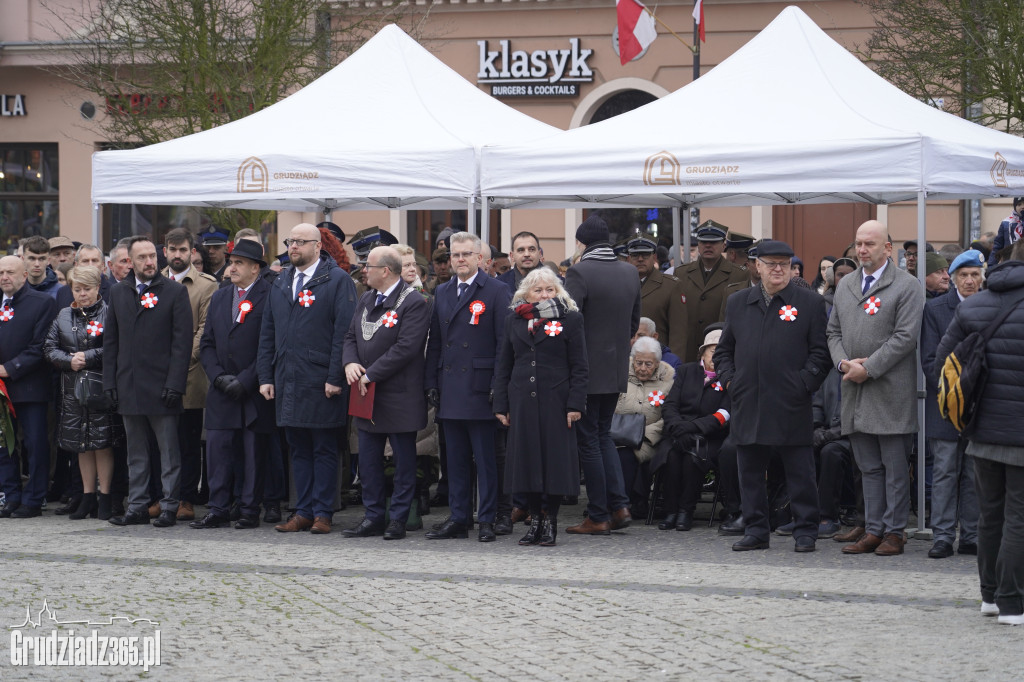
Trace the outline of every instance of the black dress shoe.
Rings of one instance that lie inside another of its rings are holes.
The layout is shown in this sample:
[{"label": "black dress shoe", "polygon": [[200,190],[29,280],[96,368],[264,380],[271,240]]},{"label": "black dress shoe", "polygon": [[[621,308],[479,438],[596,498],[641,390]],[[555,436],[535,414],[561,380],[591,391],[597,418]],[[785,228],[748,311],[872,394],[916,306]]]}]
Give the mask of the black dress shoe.
[{"label": "black dress shoe", "polygon": [[800,536],[795,539],[794,551],[800,553],[814,552],[816,548],[816,542],[815,538],[808,536]]},{"label": "black dress shoe", "polygon": [[135,512],[129,512],[123,515],[117,516],[113,516],[108,520],[111,524],[119,526],[138,525],[150,525],[150,519],[147,507]]},{"label": "black dress shoe", "polygon": [[82,498],[71,497],[66,504],[55,509],[54,514],[57,515],[67,515],[77,510]]},{"label": "black dress shoe", "polygon": [[677,519],[679,515],[671,513],[667,514],[662,522],[658,524],[658,530],[669,530],[675,528],[676,526]]},{"label": "black dress shoe", "polygon": [[493,523],[480,522],[479,527],[478,540],[481,542],[494,542],[496,539],[496,535]]},{"label": "black dress shoe", "polygon": [[693,511],[683,511],[678,514],[675,530],[680,531],[688,531],[692,529],[693,523]]},{"label": "black dress shoe", "polygon": [[384,540],[393,540],[404,539],[407,533],[406,528],[406,523],[402,521],[396,520],[390,523],[383,535]]},{"label": "black dress shoe", "polygon": [[153,525],[157,527],[166,527],[175,526],[177,519],[177,512],[169,510],[162,510],[157,518],[152,521]]},{"label": "black dress shoe", "polygon": [[741,515],[737,515],[730,519],[728,518],[719,526],[718,533],[720,535],[741,535],[745,534],[746,525],[745,521]]},{"label": "black dress shoe", "polygon": [[443,507],[448,507],[448,496],[447,492],[442,493],[437,491],[429,500],[430,506]]},{"label": "black dress shoe", "polygon": [[513,531],[513,526],[510,515],[506,514],[502,514],[497,517],[494,526],[494,531],[496,535],[510,535]]},{"label": "black dress shoe", "polygon": [[962,555],[978,555],[978,548],[976,543],[970,543],[960,542],[958,547],[957,552]]},{"label": "black dress shoe", "polygon": [[382,522],[374,522],[364,517],[355,527],[344,529],[341,534],[345,537],[366,537],[379,536],[384,533],[384,526]]},{"label": "black dress shoe", "polygon": [[449,519],[438,529],[427,532],[424,536],[428,539],[453,539],[458,538],[463,539],[468,538],[468,528],[466,524],[455,522]]},{"label": "black dress shoe", "polygon": [[218,528],[225,525],[228,525],[230,522],[229,518],[216,514],[213,512],[208,512],[202,519],[194,520],[189,523],[189,528],[199,529]]},{"label": "black dress shoe", "polygon": [[240,519],[242,514],[240,501],[236,499],[231,505],[229,511],[229,517],[231,521],[236,521]]},{"label": "black dress shoe", "polygon": [[278,523],[282,521],[282,515],[280,505],[278,502],[273,504],[267,504],[265,507],[265,511],[263,521],[269,523]]},{"label": "black dress shoe", "polygon": [[254,529],[260,527],[260,520],[258,515],[243,515],[239,520],[235,522],[234,527],[236,529]]},{"label": "black dress shoe", "polygon": [[21,519],[37,517],[41,516],[41,508],[22,505],[20,505],[12,512],[10,518]]},{"label": "black dress shoe", "polygon": [[740,540],[731,546],[734,551],[743,551],[767,549],[769,548],[769,541],[765,540],[760,540],[752,536],[746,535]]},{"label": "black dress shoe", "polygon": [[13,512],[18,509],[21,503],[12,503],[6,505],[0,512],[0,518],[10,518]]},{"label": "black dress shoe", "polygon": [[949,542],[942,540],[938,540],[933,545],[933,546],[928,553],[929,558],[934,558],[936,559],[952,557],[954,553],[953,545]]}]

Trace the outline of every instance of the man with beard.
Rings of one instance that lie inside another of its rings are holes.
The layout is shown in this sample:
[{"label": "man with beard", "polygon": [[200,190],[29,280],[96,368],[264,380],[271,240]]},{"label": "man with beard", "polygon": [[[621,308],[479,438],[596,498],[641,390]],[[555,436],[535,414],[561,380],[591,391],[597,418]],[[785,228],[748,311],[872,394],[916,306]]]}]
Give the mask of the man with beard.
[{"label": "man with beard", "polygon": [[511,292],[515,292],[524,277],[538,267],[542,267],[542,257],[538,237],[532,232],[523,231],[513,237],[511,257],[513,261],[513,267],[496,278],[509,286]]}]

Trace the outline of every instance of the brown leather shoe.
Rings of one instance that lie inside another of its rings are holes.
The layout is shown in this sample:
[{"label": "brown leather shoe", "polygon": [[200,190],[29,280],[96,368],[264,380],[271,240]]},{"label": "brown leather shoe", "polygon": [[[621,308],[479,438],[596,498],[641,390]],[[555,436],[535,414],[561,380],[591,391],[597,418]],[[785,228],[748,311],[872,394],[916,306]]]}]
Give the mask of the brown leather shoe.
[{"label": "brown leather shoe", "polygon": [[856,543],[865,534],[866,530],[863,526],[858,526],[849,530],[848,532],[835,535],[832,539],[836,542],[843,543]]},{"label": "brown leather shoe", "polygon": [[865,533],[856,543],[842,547],[842,553],[849,554],[860,554],[871,553],[882,544],[883,539],[870,533]]},{"label": "brown leather shoe", "polygon": [[181,502],[177,514],[177,520],[191,520],[195,519],[195,516],[193,504],[189,502]]},{"label": "brown leather shoe", "polygon": [[626,528],[631,524],[632,520],[629,508],[624,507],[617,510],[611,515],[610,530],[618,530]]},{"label": "brown leather shoe", "polygon": [[875,550],[875,554],[881,556],[894,556],[904,553],[905,537],[903,532],[885,534],[882,542]]},{"label": "brown leather shoe", "polygon": [[528,511],[524,509],[516,507],[513,507],[510,518],[511,518],[511,523],[519,523],[525,521],[528,516]]},{"label": "brown leather shoe", "polygon": [[152,519],[159,517],[161,510],[159,500],[150,505],[148,511],[149,517]]},{"label": "brown leather shoe", "polygon": [[595,523],[588,517],[581,523],[575,526],[566,527],[565,532],[572,534],[607,535],[610,535],[610,522],[605,522]]},{"label": "brown leather shoe", "polygon": [[310,533],[315,534],[327,534],[331,532],[332,526],[332,521],[326,517],[318,516],[315,519],[310,529]]},{"label": "brown leather shoe", "polygon": [[293,514],[286,522],[275,526],[275,530],[282,532],[297,532],[310,529],[313,525],[313,521],[310,520],[297,514]]}]

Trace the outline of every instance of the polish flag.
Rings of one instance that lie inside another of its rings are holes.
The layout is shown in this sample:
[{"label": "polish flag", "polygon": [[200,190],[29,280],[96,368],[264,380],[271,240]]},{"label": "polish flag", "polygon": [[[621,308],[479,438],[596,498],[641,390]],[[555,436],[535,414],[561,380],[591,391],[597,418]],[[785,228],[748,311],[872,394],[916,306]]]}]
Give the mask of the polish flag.
[{"label": "polish flag", "polygon": [[703,5],[703,0],[696,0],[692,14],[694,22],[699,26],[699,38],[701,42],[706,42],[705,33],[705,23]]},{"label": "polish flag", "polygon": [[655,39],[657,35],[654,17],[648,12],[643,4],[634,0],[616,0],[620,60],[622,65],[625,65],[646,49]]}]

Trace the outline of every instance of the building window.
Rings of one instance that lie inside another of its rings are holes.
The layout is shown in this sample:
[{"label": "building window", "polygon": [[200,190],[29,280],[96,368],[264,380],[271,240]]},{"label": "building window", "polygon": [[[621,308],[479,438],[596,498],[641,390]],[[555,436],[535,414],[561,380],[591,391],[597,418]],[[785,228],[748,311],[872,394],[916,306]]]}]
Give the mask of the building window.
[{"label": "building window", "polygon": [[47,238],[59,235],[59,201],[58,144],[21,144],[1,143],[0,148],[0,241],[6,253],[13,253],[17,248],[19,240],[37,234]]}]

